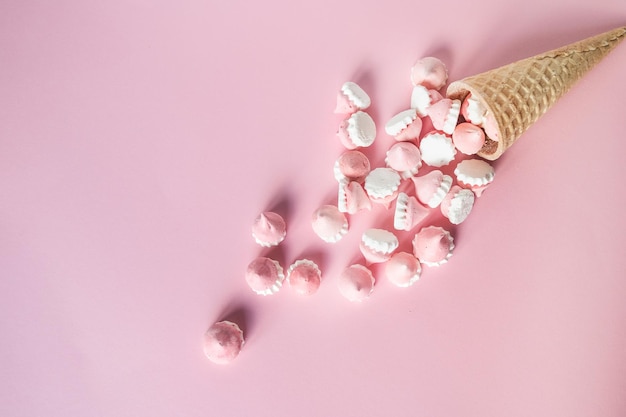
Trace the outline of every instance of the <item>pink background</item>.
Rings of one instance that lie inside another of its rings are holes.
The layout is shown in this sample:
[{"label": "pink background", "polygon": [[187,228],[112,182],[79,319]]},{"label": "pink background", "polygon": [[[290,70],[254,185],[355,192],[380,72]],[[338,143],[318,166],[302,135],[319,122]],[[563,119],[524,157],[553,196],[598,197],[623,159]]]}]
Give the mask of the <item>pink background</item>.
[{"label": "pink background", "polygon": [[[314,236],[308,222],[313,210],[337,191],[331,168],[342,148],[333,134],[341,118],[333,114],[336,91],[345,80],[357,80],[370,92],[381,138],[371,151],[377,164],[389,144],[381,128],[389,117],[407,107],[411,88],[407,72],[417,58],[435,54],[448,64],[452,81],[626,24],[626,2],[615,0],[583,2],[532,0],[421,3],[417,1],[152,1],[46,1],[4,0],[0,7],[0,415],[7,416],[454,416],[626,416],[626,196],[623,189],[626,117],[626,44],[620,45],[496,163],[497,180],[476,204],[473,214],[456,231],[456,253],[445,267],[425,270],[418,285],[402,290],[380,278],[370,301],[352,305],[337,292],[336,275],[354,258],[360,231],[372,223],[372,216],[354,216],[351,233],[336,246],[325,245]],[[301,256],[315,257],[323,266],[325,281],[315,297],[298,297],[287,287],[272,297],[255,296],[242,279],[246,265],[263,251],[252,241],[249,228],[256,214],[277,205],[287,216],[290,234],[276,255],[287,264]],[[231,316],[246,328],[247,342],[237,361],[226,367],[210,364],[201,351],[202,334],[212,322]]]}]

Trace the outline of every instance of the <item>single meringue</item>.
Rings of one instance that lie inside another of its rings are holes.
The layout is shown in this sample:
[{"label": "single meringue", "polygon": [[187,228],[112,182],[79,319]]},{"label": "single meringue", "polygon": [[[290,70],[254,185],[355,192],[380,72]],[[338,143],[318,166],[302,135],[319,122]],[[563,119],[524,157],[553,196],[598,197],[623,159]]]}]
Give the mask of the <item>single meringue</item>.
[{"label": "single meringue", "polygon": [[278,261],[265,257],[258,257],[249,264],[246,271],[245,278],[251,289],[256,293],[260,295],[270,295],[279,291],[285,278],[282,268]]},{"label": "single meringue", "polygon": [[420,142],[419,148],[423,162],[430,166],[437,167],[441,167],[450,163],[454,158],[456,154],[456,150],[450,136],[437,132],[431,132],[422,138]]},{"label": "single meringue", "polygon": [[416,198],[400,192],[396,200],[396,207],[394,213],[394,229],[408,231],[412,229],[426,218],[429,214],[430,210],[420,204]]},{"label": "single meringue", "polygon": [[473,155],[480,151],[485,142],[485,135],[483,129],[471,123],[464,122],[457,125],[452,134],[452,140],[457,150],[466,155]]},{"label": "single meringue", "polygon": [[461,106],[461,114],[466,121],[473,124],[478,126],[482,126],[484,122],[487,110],[479,100],[472,97],[471,93],[465,97]]},{"label": "single meringue", "polygon": [[287,276],[287,280],[291,288],[295,290],[295,292],[301,295],[312,295],[319,289],[321,281],[321,271],[316,263],[307,259],[301,259],[294,262],[288,269]]},{"label": "single meringue", "polygon": [[410,107],[417,111],[418,116],[423,117],[428,116],[428,108],[433,104],[444,98],[438,91],[431,89],[430,90],[425,87],[421,85],[413,86],[410,102]]},{"label": "single meringue", "polygon": [[378,263],[386,261],[397,248],[399,244],[398,238],[391,232],[383,229],[368,229],[363,233],[360,244],[360,249],[366,260],[371,263]]},{"label": "single meringue", "polygon": [[492,183],[495,177],[495,172],[493,167],[488,162],[477,159],[472,159],[459,162],[454,172],[457,178],[458,183],[462,187],[471,189],[475,193],[477,197],[481,196],[483,191]]},{"label": "single meringue", "polygon": [[349,300],[353,302],[361,302],[369,298],[374,289],[375,279],[371,271],[365,266],[358,264],[354,264],[345,269],[340,275],[338,279],[338,285],[340,293]]},{"label": "single meringue", "polygon": [[390,203],[396,198],[401,181],[401,177],[399,173],[390,168],[376,168],[369,173],[365,179],[365,183],[364,187],[368,194],[372,202],[382,204],[386,207],[389,207]]},{"label": "single meringue", "polygon": [[444,86],[448,78],[448,72],[444,63],[439,59],[435,57],[424,57],[416,62],[411,69],[411,80],[414,85],[422,85],[430,89],[440,90]]},{"label": "single meringue", "polygon": [[422,269],[419,260],[412,254],[405,252],[397,252],[384,264],[384,271],[387,278],[390,282],[399,287],[409,287],[419,280]]},{"label": "single meringue", "polygon": [[452,254],[454,248],[453,237],[449,232],[441,227],[435,226],[429,226],[421,229],[415,236],[412,242],[414,255],[424,264],[428,266],[439,266],[448,261]]},{"label": "single meringue", "polygon": [[418,147],[409,142],[400,142],[395,144],[387,151],[385,161],[386,165],[399,173],[402,178],[409,178],[415,175],[422,165],[421,154]]},{"label": "single meringue", "polygon": [[239,354],[244,344],[244,337],[243,332],[236,323],[225,320],[216,323],[211,326],[204,335],[203,346],[204,353],[208,359],[217,364],[224,365],[231,363]]},{"label": "single meringue", "polygon": [[450,220],[450,223],[457,225],[463,222],[469,215],[473,207],[475,199],[475,195],[471,190],[462,188],[455,184],[450,190],[447,196],[443,200],[440,206],[443,215]]},{"label": "single meringue", "polygon": [[349,81],[343,84],[337,96],[337,103],[335,113],[348,114],[354,113],[355,111],[367,109],[371,104],[371,100],[369,96],[358,84]]},{"label": "single meringue", "polygon": [[258,244],[264,247],[269,247],[278,245],[279,243],[283,241],[286,235],[286,223],[282,216],[274,212],[263,212],[255,220],[252,227],[252,235]]},{"label": "single meringue", "polygon": [[344,213],[340,212],[337,206],[329,205],[323,205],[314,212],[312,216],[312,227],[315,233],[324,241],[330,243],[334,243],[340,241],[347,233],[349,228],[348,221]]},{"label": "single meringue", "polygon": [[461,104],[460,100],[455,100],[444,98],[431,105],[428,109],[427,112],[432,122],[434,128],[451,136],[456,126],[459,118]]},{"label": "single meringue", "polygon": [[392,136],[399,141],[407,141],[417,139],[421,132],[422,126],[422,122],[417,113],[417,109],[407,109],[395,115],[389,120],[385,126],[385,130],[388,135]]},{"label": "single meringue", "polygon": [[341,212],[350,214],[354,214],[362,210],[371,210],[372,204],[370,199],[362,185],[355,181],[347,183],[344,181],[339,184],[338,201],[338,207]]},{"label": "single meringue", "polygon": [[344,146],[348,149],[355,149],[359,147],[368,147],[372,145],[376,137],[376,127],[375,123],[369,114],[363,111],[357,111],[342,122],[337,133],[337,135]]},{"label": "single meringue", "polygon": [[439,170],[433,170],[427,174],[420,176],[411,178],[413,182],[418,200],[422,203],[427,205],[432,208],[437,207],[450,190],[452,183],[452,177],[444,174]]},{"label": "single meringue", "polygon": [[364,179],[371,170],[370,162],[366,155],[357,150],[348,150],[340,155],[336,161],[334,167],[335,180],[339,181],[346,179],[350,181],[356,181],[362,183]]}]

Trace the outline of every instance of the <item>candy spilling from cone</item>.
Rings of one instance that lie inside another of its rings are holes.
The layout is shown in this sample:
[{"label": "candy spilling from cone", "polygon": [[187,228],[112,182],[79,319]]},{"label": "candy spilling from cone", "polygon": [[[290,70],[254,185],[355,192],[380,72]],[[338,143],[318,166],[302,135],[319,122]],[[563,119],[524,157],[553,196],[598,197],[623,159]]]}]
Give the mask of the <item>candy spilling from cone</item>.
[{"label": "candy spilling from cone", "polygon": [[[437,209],[450,226],[461,224],[470,214],[477,199],[494,180],[495,171],[489,162],[497,159],[581,78],[617,46],[626,36],[626,26],[596,36],[451,83],[442,95],[448,76],[446,66],[438,58],[428,57],[418,60],[411,71],[412,92],[409,108],[395,115],[385,124],[384,131],[391,138],[385,160],[385,166],[373,167],[364,151],[378,139],[376,121],[366,112],[372,103],[368,93],[355,82],[345,82],[338,93],[335,112],[344,115],[336,136],[347,150],[339,156],[333,168],[333,174],[338,184],[337,203],[320,206],[312,215],[312,229],[319,238],[330,245],[339,241],[349,232],[350,216],[372,209],[372,204],[381,204],[393,218],[393,231],[373,227],[362,234],[359,247],[363,262],[349,265],[337,279],[337,290],[350,301],[361,302],[370,298],[376,279],[369,266],[380,263],[382,272],[391,283],[399,287],[409,287],[419,280],[423,268],[443,266],[450,258],[456,245],[449,227],[425,223]],[[285,269],[277,260],[261,256],[249,264],[244,276],[254,293],[266,296],[277,293],[287,282],[295,293],[308,296],[316,293],[322,281],[322,270],[310,259],[296,259]],[[214,362],[224,364],[235,359],[243,345],[243,334],[235,322],[217,322],[204,336],[204,353]],[[285,220],[279,213],[265,212],[258,216],[252,227],[253,239],[263,247],[278,246],[285,238],[288,228]],[[410,241],[411,249],[402,248],[400,241]]]},{"label": "candy spilling from cone", "polygon": [[484,146],[478,154],[482,157],[491,160],[499,158],[509,147],[580,79],[616,47],[625,37],[626,27],[621,27],[599,35],[482,73],[450,84],[447,90],[447,95],[452,98],[462,99],[469,94],[480,102],[494,118],[496,123],[495,129],[496,139],[488,138]]}]

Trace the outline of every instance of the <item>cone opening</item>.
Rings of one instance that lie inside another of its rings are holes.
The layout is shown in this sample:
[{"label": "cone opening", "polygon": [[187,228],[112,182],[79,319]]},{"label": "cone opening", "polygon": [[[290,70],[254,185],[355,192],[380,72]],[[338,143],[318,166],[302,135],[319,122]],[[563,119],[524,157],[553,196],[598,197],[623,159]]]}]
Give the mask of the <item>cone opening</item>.
[{"label": "cone opening", "polygon": [[470,94],[482,104],[493,117],[494,126],[490,123],[485,129],[498,136],[498,142],[488,138],[478,155],[486,159],[493,160],[498,158],[533,124],[553,105],[585,74],[606,56],[618,44],[626,37],[626,26],[608,32],[491,70],[451,83],[447,90],[447,97],[463,100]]},{"label": "cone opening", "polygon": [[478,155],[486,159],[492,160],[496,158],[492,157],[497,154],[499,146],[499,142],[494,141],[485,135],[485,143],[481,149],[478,153]]},{"label": "cone opening", "polygon": [[[449,98],[461,100],[461,102],[471,93],[474,98],[478,99],[485,108],[492,114],[496,115],[487,101],[483,98],[479,92],[474,90],[471,86],[460,81],[456,81],[449,85],[446,94]],[[489,160],[494,160],[500,157],[504,151],[501,128],[498,125],[498,133],[500,137],[500,141],[494,141],[485,133],[485,143],[477,155]]]}]

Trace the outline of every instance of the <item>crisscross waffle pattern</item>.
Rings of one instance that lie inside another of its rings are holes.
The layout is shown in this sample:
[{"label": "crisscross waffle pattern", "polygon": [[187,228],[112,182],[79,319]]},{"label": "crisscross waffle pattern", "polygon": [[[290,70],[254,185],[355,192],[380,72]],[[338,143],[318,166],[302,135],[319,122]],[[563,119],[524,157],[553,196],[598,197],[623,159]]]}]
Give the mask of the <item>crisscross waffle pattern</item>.
[{"label": "crisscross waffle pattern", "polygon": [[560,48],[495,69],[451,83],[447,91],[448,97],[462,99],[470,92],[474,98],[478,98],[494,116],[498,126],[500,141],[487,140],[479,155],[490,160],[496,160],[525,131],[583,76],[619,44],[626,36],[626,26]]}]

